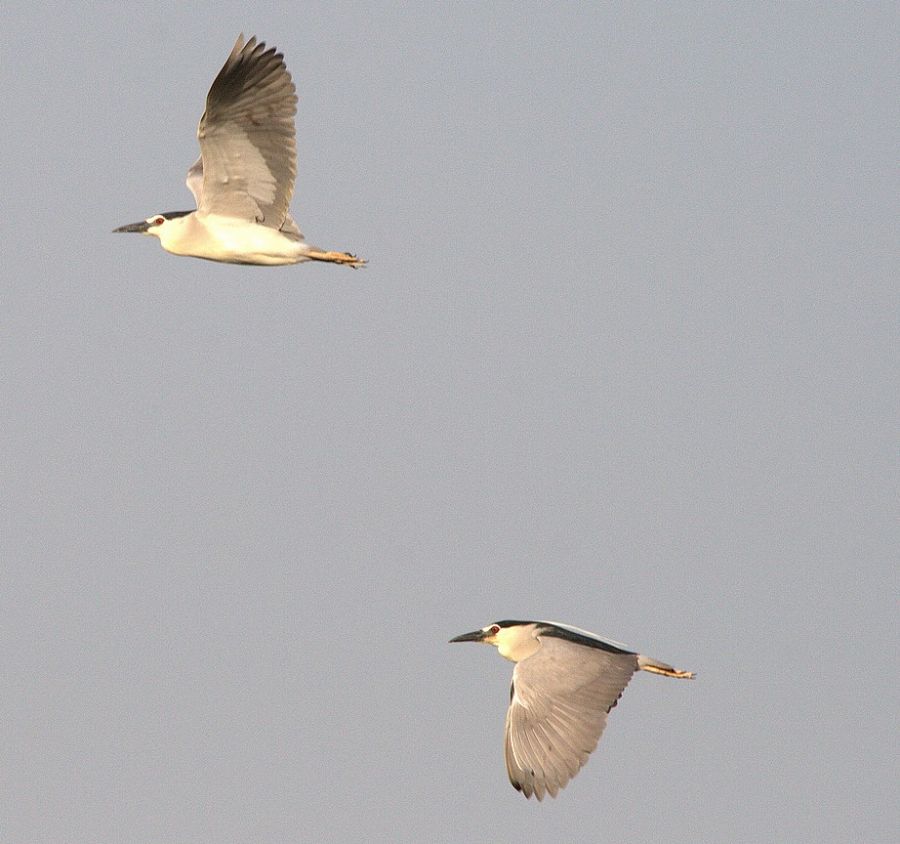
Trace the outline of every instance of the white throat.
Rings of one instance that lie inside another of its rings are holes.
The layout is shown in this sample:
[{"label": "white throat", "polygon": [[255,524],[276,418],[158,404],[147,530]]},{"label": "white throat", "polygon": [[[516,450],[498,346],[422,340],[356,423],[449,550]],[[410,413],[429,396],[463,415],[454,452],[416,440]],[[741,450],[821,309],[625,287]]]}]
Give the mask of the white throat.
[{"label": "white throat", "polygon": [[494,636],[494,642],[501,656],[513,662],[518,662],[530,656],[540,648],[540,642],[535,636],[536,629],[534,625],[501,628]]}]

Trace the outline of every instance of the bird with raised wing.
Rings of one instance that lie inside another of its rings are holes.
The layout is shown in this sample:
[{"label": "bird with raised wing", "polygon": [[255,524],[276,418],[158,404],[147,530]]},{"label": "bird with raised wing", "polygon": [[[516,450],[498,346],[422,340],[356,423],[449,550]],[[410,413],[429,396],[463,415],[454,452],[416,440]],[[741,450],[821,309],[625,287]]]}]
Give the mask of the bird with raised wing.
[{"label": "bird with raised wing", "polygon": [[197,130],[201,155],[188,172],[186,183],[196,200],[197,210],[158,213],[140,222],[116,228],[114,232],[134,232],[158,237],[164,249],[171,253],[229,263],[261,265],[287,265],[313,260],[359,267],[367,262],[345,252],[323,251],[306,243],[301,231],[288,212],[296,175],[295,117],[297,101],[294,84],[280,53],[252,37],[245,43],[241,34],[207,94],[206,108]]},{"label": "bird with raised wing", "polygon": [[504,620],[475,631],[455,637],[450,642],[480,642],[496,646],[500,655],[515,663],[505,727],[505,761],[511,785],[529,799],[533,794],[540,801],[547,792],[554,797],[578,772],[596,747],[605,727],[608,713],[615,706],[634,673],[639,670],[676,678],[693,679],[694,673],[675,669],[669,665],[629,650],[624,646],[578,628],[552,622]]}]

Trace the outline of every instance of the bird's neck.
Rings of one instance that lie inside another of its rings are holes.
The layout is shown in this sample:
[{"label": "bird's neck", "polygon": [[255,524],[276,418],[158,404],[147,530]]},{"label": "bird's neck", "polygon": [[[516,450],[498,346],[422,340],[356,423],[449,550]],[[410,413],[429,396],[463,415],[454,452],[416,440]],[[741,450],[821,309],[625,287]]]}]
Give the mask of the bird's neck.
[{"label": "bird's neck", "polygon": [[190,255],[194,254],[190,248],[188,232],[192,217],[186,216],[169,220],[161,228],[158,235],[162,247],[170,253],[178,255]]},{"label": "bird's neck", "polygon": [[518,662],[532,655],[540,646],[539,640],[535,638],[533,627],[523,628],[504,628],[496,636],[496,646],[501,656],[513,662]]}]

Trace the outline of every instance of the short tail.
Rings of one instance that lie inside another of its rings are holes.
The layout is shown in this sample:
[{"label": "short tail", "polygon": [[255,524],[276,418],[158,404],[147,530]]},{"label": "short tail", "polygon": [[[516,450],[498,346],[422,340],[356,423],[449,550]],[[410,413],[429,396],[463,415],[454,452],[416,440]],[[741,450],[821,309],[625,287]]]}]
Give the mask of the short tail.
[{"label": "short tail", "polygon": [[682,679],[693,679],[695,676],[695,672],[677,670],[671,666],[643,655],[638,655],[638,665],[639,669],[665,676]]}]

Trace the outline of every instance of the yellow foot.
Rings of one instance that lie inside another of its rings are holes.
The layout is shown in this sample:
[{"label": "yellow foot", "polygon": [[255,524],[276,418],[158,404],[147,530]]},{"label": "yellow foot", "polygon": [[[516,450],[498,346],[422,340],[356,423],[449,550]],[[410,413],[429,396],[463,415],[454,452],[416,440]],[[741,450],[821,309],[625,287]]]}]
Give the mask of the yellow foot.
[{"label": "yellow foot", "polygon": [[643,670],[665,676],[683,679],[693,679],[695,676],[695,672],[677,670],[670,668],[665,668],[653,665],[647,664],[640,666]]},{"label": "yellow foot", "polygon": [[329,251],[327,252],[313,250],[306,253],[309,259],[347,265],[355,269],[363,266],[368,262],[364,259],[361,259],[349,253]]}]

